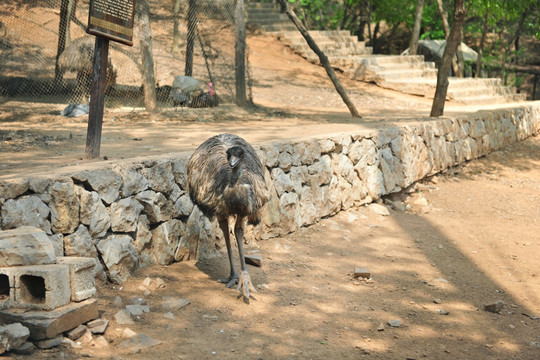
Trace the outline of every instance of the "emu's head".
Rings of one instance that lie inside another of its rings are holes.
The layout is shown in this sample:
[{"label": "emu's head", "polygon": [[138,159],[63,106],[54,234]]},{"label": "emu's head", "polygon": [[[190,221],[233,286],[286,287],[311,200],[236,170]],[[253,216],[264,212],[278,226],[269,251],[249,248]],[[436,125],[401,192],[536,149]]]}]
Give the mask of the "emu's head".
[{"label": "emu's head", "polygon": [[241,163],[243,159],[244,153],[244,149],[239,146],[234,146],[226,150],[227,155],[227,159],[232,168],[237,168]]}]

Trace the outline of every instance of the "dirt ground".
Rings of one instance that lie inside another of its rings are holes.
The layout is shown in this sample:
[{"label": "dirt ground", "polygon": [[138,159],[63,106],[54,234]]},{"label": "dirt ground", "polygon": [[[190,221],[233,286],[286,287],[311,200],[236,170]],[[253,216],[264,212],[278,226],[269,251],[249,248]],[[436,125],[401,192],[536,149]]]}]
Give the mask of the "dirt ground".
[{"label": "dirt ground", "polygon": [[[540,137],[534,137],[426,180],[405,192],[383,200],[390,213],[381,216],[381,203],[352,209],[282,238],[247,244],[247,250],[262,255],[262,267],[248,266],[251,277],[259,291],[249,305],[242,303],[235,289],[227,289],[216,280],[229,274],[226,256],[192,263],[186,262],[141,269],[122,286],[101,285],[97,296],[101,317],[111,321],[105,336],[108,346],[95,341],[83,342],[78,349],[67,345],[34,353],[33,359],[113,358],[118,359],[355,359],[540,359],[540,232]],[[136,110],[109,110],[105,113],[101,159],[91,161],[83,160],[87,119],[66,119],[57,114],[65,105],[48,102],[3,101],[0,107],[0,179],[84,167],[87,163],[173,152],[190,152],[207,137],[218,132],[234,132],[254,143],[358,129],[407,121],[420,121],[429,114],[430,101],[341,78],[364,119],[352,119],[320,67],[306,63],[270,37],[249,38],[254,78],[258,79],[253,90],[257,109],[243,110],[227,104],[214,109],[165,110],[155,115]],[[151,311],[136,318],[134,325],[118,325],[113,315],[132,301],[146,301]],[[122,346],[127,328],[162,342],[158,345],[140,350]],[[188,299],[190,304],[173,312],[174,319],[167,319],[163,301],[171,298]],[[164,279],[165,288],[147,287],[149,294],[142,288],[145,277]],[[371,280],[355,279],[352,274],[357,266],[370,269]],[[448,103],[446,115],[478,110]],[[506,304],[499,313],[486,312],[484,306],[502,300]],[[400,327],[389,326],[390,320],[400,320]],[[4,358],[26,358],[19,355],[9,355]]]}]

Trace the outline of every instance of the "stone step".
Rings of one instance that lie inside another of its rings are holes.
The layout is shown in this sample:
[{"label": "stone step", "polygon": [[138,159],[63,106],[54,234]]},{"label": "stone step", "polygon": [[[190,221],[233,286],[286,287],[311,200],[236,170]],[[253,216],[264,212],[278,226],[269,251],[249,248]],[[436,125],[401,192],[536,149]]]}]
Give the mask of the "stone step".
[{"label": "stone step", "polygon": [[248,12],[247,22],[256,22],[262,24],[270,24],[274,22],[291,22],[291,21],[286,14],[280,13],[256,13],[250,12],[249,14]]},{"label": "stone step", "polygon": [[291,23],[283,23],[281,24],[270,24],[261,26],[261,28],[265,30],[266,32],[277,33],[287,32],[296,30],[296,27]]}]

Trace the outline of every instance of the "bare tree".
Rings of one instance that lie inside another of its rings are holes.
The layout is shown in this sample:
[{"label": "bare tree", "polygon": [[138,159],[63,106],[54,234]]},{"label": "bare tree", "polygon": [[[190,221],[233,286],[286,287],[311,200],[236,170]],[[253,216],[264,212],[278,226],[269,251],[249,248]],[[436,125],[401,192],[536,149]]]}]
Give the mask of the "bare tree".
[{"label": "bare tree", "polygon": [[278,1],[282,8],[301,33],[312,50],[315,52],[326,71],[337,91],[348,108],[352,116],[355,117],[361,118],[361,116],[348,96],[347,93],[341,84],[334,71],[328,59],[309,34],[307,30],[286,1],[287,0],[278,0]]},{"label": "bare tree", "polygon": [[483,24],[481,37],[480,42],[478,48],[478,55],[476,65],[476,69],[475,78],[479,78],[481,75],[483,56],[483,52],[487,35],[488,27],[489,13],[490,15],[489,9],[486,9],[486,12],[483,20]]},{"label": "bare tree", "polygon": [[197,0],[189,0],[188,7],[188,14],[187,12],[188,20],[188,28],[186,48],[185,73],[185,76],[192,76],[193,63],[194,51],[195,37],[197,25],[197,14],[196,10],[197,6]]},{"label": "bare tree", "polygon": [[181,0],[175,0],[174,4],[173,13],[173,43],[171,51],[174,54],[178,53],[179,49],[179,25],[180,15],[179,17],[181,5]]},{"label": "bare tree", "polygon": [[148,0],[136,0],[139,19],[139,34],[141,50],[142,69],[143,77],[144,101],[146,110],[152,112],[157,110],[156,89],[155,83],[154,66],[152,47],[152,42],[150,22],[149,14],[150,14],[149,4]]},{"label": "bare tree", "polygon": [[55,86],[62,84],[64,72],[58,63],[58,60],[60,56],[69,45],[71,40],[70,35],[70,25],[72,17],[74,17],[76,6],[78,0],[62,0],[60,10],[60,16],[58,36],[58,42],[56,58],[55,75]]},{"label": "bare tree", "polygon": [[234,17],[236,30],[235,43],[235,72],[236,94],[236,105],[243,106],[247,105],[246,90],[246,76],[245,55],[246,41],[245,18],[244,0],[236,0],[236,3],[234,13]]},{"label": "bare tree", "polygon": [[[448,20],[448,16],[446,11],[442,2],[442,0],[437,0],[438,9],[443,23],[443,27],[445,35],[445,39],[448,39],[450,32],[450,28]],[[458,63],[454,57],[452,57],[452,61],[451,65],[455,75],[459,77],[460,71],[460,67]],[[458,46],[461,47],[460,43]]]},{"label": "bare tree", "polygon": [[417,4],[416,8],[415,19],[409,47],[409,55],[416,55],[418,50],[418,44],[420,33],[421,24],[423,8],[424,4],[424,0],[417,0]]},{"label": "bare tree", "polygon": [[437,76],[437,84],[430,116],[434,117],[443,116],[444,108],[449,82],[448,81],[452,58],[453,58],[459,42],[461,38],[461,34],[467,9],[465,9],[465,0],[454,0],[454,20],[448,37],[446,41],[446,45],[441,60]]}]

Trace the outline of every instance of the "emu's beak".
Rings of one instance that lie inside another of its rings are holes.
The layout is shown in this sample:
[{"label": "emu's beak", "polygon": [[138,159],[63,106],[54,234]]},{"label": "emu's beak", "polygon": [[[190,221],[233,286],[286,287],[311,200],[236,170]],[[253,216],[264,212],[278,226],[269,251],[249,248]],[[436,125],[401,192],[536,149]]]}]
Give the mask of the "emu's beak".
[{"label": "emu's beak", "polygon": [[241,159],[242,158],[237,157],[233,155],[234,156],[230,156],[229,162],[231,166],[232,168],[233,166],[233,168],[237,166]]}]

